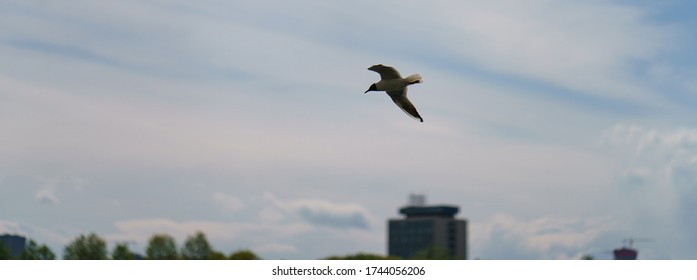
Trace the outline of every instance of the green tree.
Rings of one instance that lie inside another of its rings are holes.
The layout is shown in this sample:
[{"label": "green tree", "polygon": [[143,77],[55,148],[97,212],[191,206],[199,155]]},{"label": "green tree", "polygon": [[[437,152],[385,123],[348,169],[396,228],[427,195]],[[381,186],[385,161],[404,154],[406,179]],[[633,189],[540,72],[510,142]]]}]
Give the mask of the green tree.
[{"label": "green tree", "polygon": [[183,247],[182,252],[182,258],[186,259],[197,260],[202,260],[209,259],[211,254],[213,250],[204,233],[199,231],[193,236],[189,236],[186,240]]},{"label": "green tree", "polygon": [[209,257],[210,260],[226,260],[228,259],[226,255],[223,253],[219,251],[214,251],[216,250],[212,251]]},{"label": "green tree", "polygon": [[4,244],[0,239],[0,260],[7,260],[12,259],[10,255],[10,252],[8,247],[4,245]]},{"label": "green tree", "polygon": [[55,260],[55,254],[51,251],[49,247],[44,244],[38,245],[35,241],[30,239],[27,243],[20,257],[21,259],[26,260]]},{"label": "green tree", "polygon": [[148,259],[159,260],[174,260],[179,258],[177,251],[177,246],[175,240],[172,236],[165,234],[155,234],[150,238],[148,246],[146,250],[146,255]]},{"label": "green tree", "polygon": [[595,259],[593,255],[589,254],[586,254],[582,255],[580,259],[583,260],[593,260]]},{"label": "green tree", "polygon": [[230,260],[259,260],[260,258],[253,252],[249,250],[239,250],[237,251],[232,253],[229,257]]},{"label": "green tree", "polygon": [[112,256],[111,256],[113,260],[134,260],[135,258],[135,254],[128,249],[128,244],[124,243],[117,243],[114,248],[112,252]]},{"label": "green tree", "polygon": [[444,248],[437,246],[434,246],[418,251],[411,256],[410,259],[415,260],[448,260],[453,259],[453,256]]},{"label": "green tree", "polygon": [[359,252],[359,253],[343,256],[332,256],[325,258],[328,260],[396,260],[400,258],[393,256],[385,256],[376,254],[366,253]]},{"label": "green tree", "polygon": [[104,260],[108,257],[106,242],[100,237],[94,233],[90,233],[88,236],[81,235],[67,245],[64,250],[64,254],[63,258],[67,260]]}]

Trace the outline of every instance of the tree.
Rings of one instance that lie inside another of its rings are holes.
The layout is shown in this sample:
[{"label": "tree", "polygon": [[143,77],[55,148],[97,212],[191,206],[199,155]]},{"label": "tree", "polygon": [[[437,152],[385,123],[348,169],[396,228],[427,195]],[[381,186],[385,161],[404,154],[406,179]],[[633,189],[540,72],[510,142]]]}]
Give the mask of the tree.
[{"label": "tree", "polygon": [[238,250],[238,251],[231,253],[230,257],[228,258],[231,260],[259,260],[260,258],[253,252],[249,250]]},{"label": "tree", "polygon": [[212,251],[209,257],[210,260],[226,260],[228,259],[226,255],[223,253],[219,251],[214,251],[216,250]]},{"label": "tree", "polygon": [[4,245],[4,244],[0,239],[0,260],[7,260],[12,259],[10,253],[9,249],[8,247]]},{"label": "tree", "polygon": [[449,260],[454,258],[445,248],[437,246],[433,246],[422,250],[418,251],[411,256],[410,259],[415,260]]},{"label": "tree", "polygon": [[112,259],[115,260],[134,260],[135,258],[135,254],[129,250],[127,243],[117,243],[115,247],[112,252]]},{"label": "tree", "polygon": [[24,260],[55,260],[55,254],[51,251],[49,247],[44,244],[38,245],[35,241],[30,239],[25,247],[23,252],[21,253],[20,258]]},{"label": "tree", "polygon": [[355,254],[343,256],[332,256],[325,258],[328,260],[396,260],[400,258],[393,256],[385,256],[376,254],[366,253],[365,253],[360,252]]},{"label": "tree", "polygon": [[100,237],[94,233],[90,233],[88,236],[81,235],[67,245],[64,250],[64,254],[63,258],[67,260],[103,260],[107,259],[107,249],[106,242]]},{"label": "tree", "polygon": [[146,250],[146,255],[148,259],[159,260],[173,260],[178,259],[177,247],[174,238],[169,235],[165,234],[154,234],[149,241],[148,246]]},{"label": "tree", "polygon": [[209,259],[213,251],[213,250],[205,235],[199,231],[193,236],[189,236],[185,242],[184,246],[182,250],[182,258],[186,259],[197,260],[202,260]]}]

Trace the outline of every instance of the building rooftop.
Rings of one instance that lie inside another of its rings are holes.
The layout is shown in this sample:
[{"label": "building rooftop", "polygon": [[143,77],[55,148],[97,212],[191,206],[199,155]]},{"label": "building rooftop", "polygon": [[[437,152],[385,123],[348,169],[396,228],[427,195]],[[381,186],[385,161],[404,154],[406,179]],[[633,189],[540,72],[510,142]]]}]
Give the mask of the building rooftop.
[{"label": "building rooftop", "polygon": [[407,216],[407,218],[416,217],[446,217],[451,218],[455,216],[459,212],[459,208],[455,206],[443,205],[436,205],[432,206],[408,206],[400,208],[399,212]]}]

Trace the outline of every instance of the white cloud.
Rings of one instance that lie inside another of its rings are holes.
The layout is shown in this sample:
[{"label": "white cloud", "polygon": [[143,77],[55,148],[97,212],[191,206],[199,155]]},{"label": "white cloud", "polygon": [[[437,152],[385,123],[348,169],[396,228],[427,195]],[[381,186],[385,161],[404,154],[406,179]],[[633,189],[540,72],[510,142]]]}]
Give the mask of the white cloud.
[{"label": "white cloud", "polygon": [[370,214],[363,206],[356,204],[341,204],[323,200],[312,199],[282,200],[267,191],[263,197],[277,208],[286,212],[302,218],[304,220],[314,225],[349,229],[354,228],[368,230],[372,225],[373,218]]},{"label": "white cloud", "polygon": [[625,145],[634,149],[636,157],[647,156],[651,157],[657,154],[666,154],[672,157],[683,157],[688,160],[692,160],[696,156],[697,146],[697,129],[682,127],[666,130],[660,130],[653,128],[649,128],[639,125],[634,125],[618,124],[608,133],[608,138],[611,143],[615,145]]},{"label": "white cloud", "polygon": [[5,220],[0,220],[0,233],[9,233],[18,234],[24,233],[22,229],[22,227],[18,222]]},{"label": "white cloud", "polygon": [[[695,246],[697,241],[694,237],[697,230],[693,213],[697,200],[697,129],[686,127],[668,129],[662,128],[653,128],[640,125],[618,124],[607,133],[607,144],[620,159],[617,171],[618,185],[622,194],[627,197],[628,204],[621,204],[632,211],[626,214],[631,220],[635,229],[656,240],[672,240],[661,244],[668,252],[668,257],[681,258],[685,256],[677,244],[686,243]],[[673,232],[669,235],[666,231]]]},{"label": "white cloud", "polygon": [[607,217],[588,218],[544,217],[533,219],[523,219],[503,214],[496,214],[489,221],[470,224],[471,240],[472,256],[487,259],[564,259],[577,258],[595,245],[593,243],[610,232],[616,230],[617,223],[613,218]]},{"label": "white cloud", "polygon": [[50,183],[42,187],[35,193],[35,197],[40,203],[47,204],[60,204],[60,200],[57,196],[55,192],[56,192],[56,188],[55,184]]}]

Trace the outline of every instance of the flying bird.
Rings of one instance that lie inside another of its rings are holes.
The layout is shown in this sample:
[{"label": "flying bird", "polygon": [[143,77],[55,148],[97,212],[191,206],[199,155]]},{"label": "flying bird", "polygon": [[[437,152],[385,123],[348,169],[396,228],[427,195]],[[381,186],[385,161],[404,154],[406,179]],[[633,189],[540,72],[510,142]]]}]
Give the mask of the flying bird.
[{"label": "flying bird", "polygon": [[414,74],[404,78],[402,78],[399,72],[393,67],[377,64],[366,69],[376,72],[380,74],[381,80],[375,83],[373,83],[365,93],[372,91],[385,91],[391,98],[396,105],[406,113],[412,117],[418,119],[423,123],[423,119],[419,114],[414,106],[407,97],[407,86],[417,83],[422,83],[422,77],[418,74]]}]

